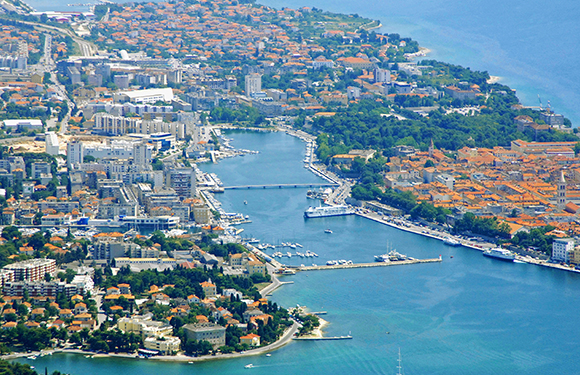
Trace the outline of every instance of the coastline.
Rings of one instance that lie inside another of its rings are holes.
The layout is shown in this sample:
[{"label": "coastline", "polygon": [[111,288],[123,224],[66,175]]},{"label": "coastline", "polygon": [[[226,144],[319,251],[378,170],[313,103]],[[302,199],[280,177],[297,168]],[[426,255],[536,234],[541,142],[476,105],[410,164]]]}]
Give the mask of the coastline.
[{"label": "coastline", "polygon": [[141,357],[137,354],[99,353],[77,349],[64,349],[44,350],[39,352],[23,353],[14,353],[0,356],[1,359],[10,360],[20,358],[25,358],[31,356],[42,356],[56,354],[73,354],[82,355],[92,358],[119,358],[141,360],[152,360],[168,362],[186,362],[190,363],[225,359],[246,357],[264,354],[278,349],[290,343],[295,334],[298,330],[300,326],[296,321],[293,325],[286,329],[280,338],[273,343],[266,346],[248,350],[244,352],[224,354],[209,355],[193,357],[182,354],[173,356],[155,356],[146,358]]},{"label": "coastline", "polygon": [[[404,231],[430,238],[442,241],[446,238],[438,236],[428,233],[424,233],[412,226],[410,227],[400,226],[394,223],[389,222],[373,216],[369,214],[355,213],[357,215],[382,224]],[[580,271],[570,267],[548,262],[543,260],[540,260],[526,256],[516,255],[516,260],[519,262],[540,266],[557,270],[566,271],[574,273],[580,273]],[[475,250],[482,252],[488,249],[490,247],[485,247],[476,243],[463,240],[464,241],[460,241],[460,246]]]}]

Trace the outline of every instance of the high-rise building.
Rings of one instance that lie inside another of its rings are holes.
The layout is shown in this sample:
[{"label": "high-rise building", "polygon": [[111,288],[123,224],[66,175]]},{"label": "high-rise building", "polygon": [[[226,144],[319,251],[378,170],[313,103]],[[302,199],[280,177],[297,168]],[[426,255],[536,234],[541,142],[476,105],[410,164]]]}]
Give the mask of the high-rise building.
[{"label": "high-rise building", "polygon": [[47,132],[45,136],[45,150],[47,154],[54,155],[58,155],[59,151],[59,141],[57,135],[53,132]]},{"label": "high-rise building", "polygon": [[70,170],[72,165],[79,164],[83,162],[84,152],[84,147],[82,142],[76,141],[72,141],[67,144],[67,165]]},{"label": "high-rise building", "polygon": [[150,164],[152,157],[152,153],[153,147],[144,143],[134,144],[133,148],[133,152],[134,164],[137,165],[144,166]]},{"label": "high-rise building", "polygon": [[253,94],[261,91],[261,75],[257,73],[252,73],[245,76],[245,91],[247,96],[249,96]]},{"label": "high-rise building", "polygon": [[166,172],[166,186],[173,188],[179,197],[186,198],[191,198],[196,196],[196,178],[195,171],[191,168],[180,168],[176,169],[172,169]]}]

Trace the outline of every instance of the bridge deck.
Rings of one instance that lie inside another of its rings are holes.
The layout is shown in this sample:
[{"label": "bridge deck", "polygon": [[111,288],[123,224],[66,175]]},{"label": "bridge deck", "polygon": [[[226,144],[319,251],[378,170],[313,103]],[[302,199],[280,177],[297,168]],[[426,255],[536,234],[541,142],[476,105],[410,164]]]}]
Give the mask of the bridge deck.
[{"label": "bridge deck", "polygon": [[224,190],[247,189],[266,189],[271,188],[269,189],[278,188],[306,188],[335,187],[339,184],[329,183],[305,183],[303,184],[275,184],[253,185],[224,186],[223,188]]}]

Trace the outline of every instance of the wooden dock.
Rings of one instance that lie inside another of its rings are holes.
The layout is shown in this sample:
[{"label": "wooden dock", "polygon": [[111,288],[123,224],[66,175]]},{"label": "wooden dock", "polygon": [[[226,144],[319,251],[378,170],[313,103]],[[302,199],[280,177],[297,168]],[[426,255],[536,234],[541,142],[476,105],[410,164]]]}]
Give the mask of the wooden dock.
[{"label": "wooden dock", "polygon": [[314,341],[327,340],[341,340],[352,339],[354,338],[350,335],[346,335],[348,336],[344,336],[324,337],[293,337],[293,340]]},{"label": "wooden dock", "polygon": [[296,268],[297,271],[305,271],[326,270],[347,269],[360,268],[381,267],[403,265],[407,265],[425,263],[431,263],[440,262],[443,260],[440,258],[434,258],[432,259],[415,259],[399,261],[383,262],[363,263],[347,264],[331,265],[309,266],[301,266]]}]

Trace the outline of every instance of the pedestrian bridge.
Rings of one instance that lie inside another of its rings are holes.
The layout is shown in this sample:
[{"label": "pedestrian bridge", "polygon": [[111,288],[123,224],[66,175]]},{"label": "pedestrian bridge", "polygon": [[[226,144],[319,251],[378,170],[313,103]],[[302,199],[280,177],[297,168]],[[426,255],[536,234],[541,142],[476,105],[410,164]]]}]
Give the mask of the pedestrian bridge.
[{"label": "pedestrian bridge", "polygon": [[290,188],[313,188],[332,187],[336,187],[340,185],[333,183],[305,183],[303,184],[276,184],[254,185],[249,185],[227,186],[222,187],[225,190],[230,190],[253,189],[274,189],[279,188],[277,189]]}]

